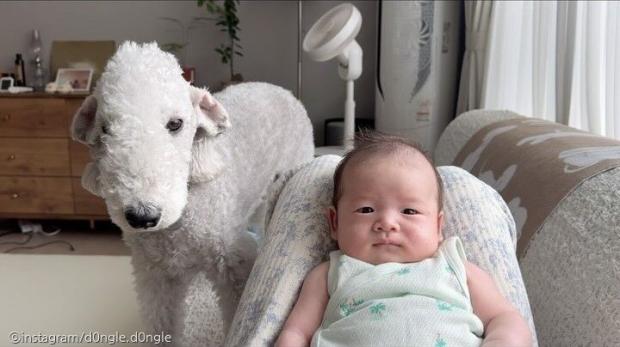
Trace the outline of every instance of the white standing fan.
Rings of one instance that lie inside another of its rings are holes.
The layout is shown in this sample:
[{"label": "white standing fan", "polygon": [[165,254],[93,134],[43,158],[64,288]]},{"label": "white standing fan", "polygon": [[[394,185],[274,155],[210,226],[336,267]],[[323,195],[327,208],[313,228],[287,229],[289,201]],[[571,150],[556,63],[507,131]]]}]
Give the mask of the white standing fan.
[{"label": "white standing fan", "polygon": [[[321,62],[337,58],[339,63],[338,68],[339,76],[346,81],[346,93],[343,142],[344,150],[351,149],[353,145],[352,140],[354,135],[355,121],[354,82],[362,73],[362,50],[355,38],[361,29],[362,18],[358,9],[350,3],[344,3],[328,11],[310,28],[303,41],[303,49],[313,60]],[[340,154],[345,151],[339,148],[333,152]]]}]

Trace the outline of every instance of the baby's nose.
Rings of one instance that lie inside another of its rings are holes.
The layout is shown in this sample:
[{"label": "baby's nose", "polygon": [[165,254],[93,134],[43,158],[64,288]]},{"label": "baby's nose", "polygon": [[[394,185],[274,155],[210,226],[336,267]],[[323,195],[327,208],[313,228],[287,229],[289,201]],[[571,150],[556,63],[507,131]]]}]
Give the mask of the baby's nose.
[{"label": "baby's nose", "polygon": [[383,232],[398,231],[399,229],[399,225],[395,219],[395,218],[385,215],[387,216],[382,216],[375,222],[373,226],[373,230],[377,232]]}]

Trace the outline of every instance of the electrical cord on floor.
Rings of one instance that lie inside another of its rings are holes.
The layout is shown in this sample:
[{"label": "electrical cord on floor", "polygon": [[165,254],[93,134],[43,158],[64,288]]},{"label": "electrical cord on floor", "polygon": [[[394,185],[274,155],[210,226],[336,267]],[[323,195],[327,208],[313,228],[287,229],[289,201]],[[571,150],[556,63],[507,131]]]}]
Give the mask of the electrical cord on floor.
[{"label": "electrical cord on floor", "polygon": [[[22,241],[8,241],[0,242],[0,245],[24,245],[31,241],[33,237],[33,235],[34,234],[30,233],[25,235],[28,236]],[[0,236],[4,236],[12,233],[13,232],[8,232],[1,235]]]},{"label": "electrical cord on floor", "polygon": [[71,252],[75,251],[75,249],[72,245],[72,244],[66,241],[62,240],[58,240],[54,241],[51,241],[43,243],[38,245],[32,246],[22,246],[11,248],[3,252],[5,253],[9,253],[16,250],[31,250],[43,247],[51,244],[55,244],[59,243],[68,245]]},{"label": "electrical cord on floor", "polygon": [[[19,247],[14,247],[6,250],[2,253],[9,253],[16,250],[30,250],[40,248],[52,244],[64,244],[68,245],[71,252],[76,251],[73,245],[67,241],[61,240],[48,241],[37,245],[29,246],[24,246],[31,242],[34,234],[39,234],[48,237],[54,236],[60,233],[61,228],[55,228],[53,231],[49,232],[44,231],[42,225],[23,220],[19,220],[18,223],[20,228],[27,236],[25,240],[21,241],[10,241],[0,242],[0,245],[16,245]],[[12,233],[11,231],[1,234],[0,237]]]},{"label": "electrical cord on floor", "polygon": [[11,234],[12,233],[14,232],[10,230],[6,232],[0,234],[0,237]]}]

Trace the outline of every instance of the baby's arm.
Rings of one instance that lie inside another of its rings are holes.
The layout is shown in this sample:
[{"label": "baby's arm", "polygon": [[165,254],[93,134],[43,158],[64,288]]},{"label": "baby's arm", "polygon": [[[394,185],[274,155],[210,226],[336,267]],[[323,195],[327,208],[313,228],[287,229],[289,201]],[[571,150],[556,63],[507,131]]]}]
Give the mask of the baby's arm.
[{"label": "baby's arm", "polygon": [[501,294],[490,276],[478,267],[470,262],[466,262],[467,282],[470,292],[473,309],[475,314],[480,318],[484,325],[484,333],[485,335],[482,346],[487,347],[495,346],[508,347],[528,347],[532,345],[532,338],[527,323],[513,305]]},{"label": "baby's arm", "polygon": [[309,346],[313,335],[320,325],[329,297],[327,289],[327,275],[329,267],[329,262],[324,262],[317,266],[306,276],[298,299],[283,328],[276,343],[276,347]]}]

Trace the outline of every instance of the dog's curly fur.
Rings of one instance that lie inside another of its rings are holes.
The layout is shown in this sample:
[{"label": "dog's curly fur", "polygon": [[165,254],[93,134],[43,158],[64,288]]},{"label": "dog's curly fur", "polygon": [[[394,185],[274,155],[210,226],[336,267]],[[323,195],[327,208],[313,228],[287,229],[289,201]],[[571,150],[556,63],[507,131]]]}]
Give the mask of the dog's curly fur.
[{"label": "dog's curly fur", "polygon": [[[278,175],[311,159],[313,155],[312,126],[301,103],[287,90],[265,83],[246,83],[232,86],[213,96],[206,90],[192,87],[182,78],[180,68],[172,55],[163,52],[154,44],[127,43],[122,44],[108,63],[93,95],[87,98],[74,117],[72,128],[74,139],[89,145],[94,161],[87,166],[82,181],[86,189],[104,198],[111,218],[123,231],[125,241],[131,249],[138,296],[144,318],[154,331],[172,333],[175,346],[221,346],[256,253],[256,244],[245,231],[249,219]],[[162,213],[156,225],[145,228],[133,228],[124,215],[128,209],[144,205],[152,206]],[[167,128],[170,120],[183,120],[181,129],[175,132]]]}]

